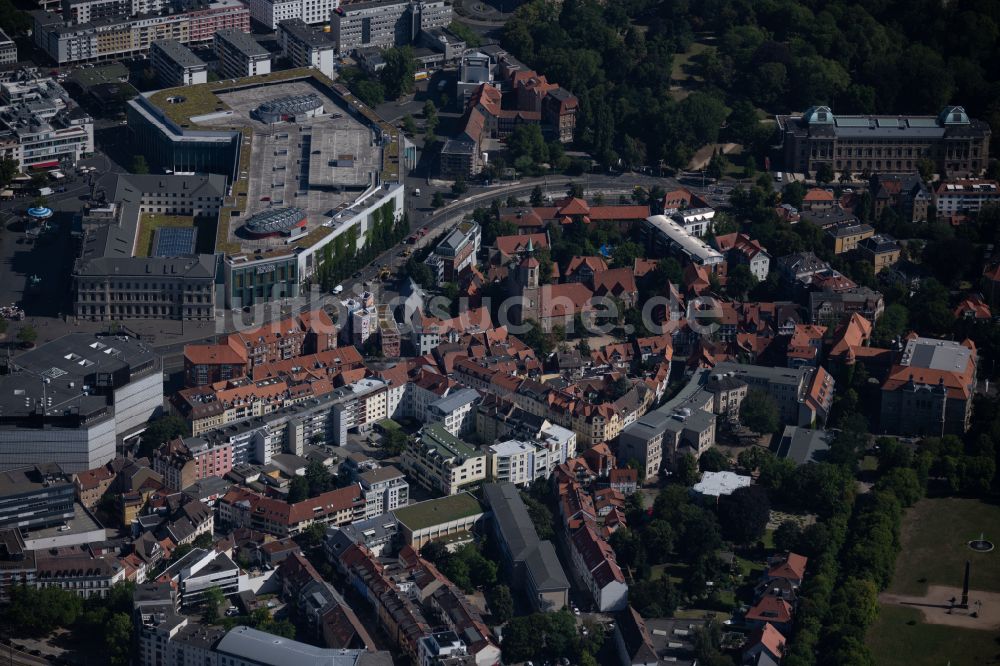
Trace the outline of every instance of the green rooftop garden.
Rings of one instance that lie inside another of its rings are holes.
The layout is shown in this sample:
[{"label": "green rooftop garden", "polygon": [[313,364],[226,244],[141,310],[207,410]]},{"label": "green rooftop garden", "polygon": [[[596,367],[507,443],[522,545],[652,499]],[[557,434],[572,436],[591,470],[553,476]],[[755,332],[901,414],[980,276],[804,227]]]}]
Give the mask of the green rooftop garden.
[{"label": "green rooftop garden", "polygon": [[424,501],[398,509],[393,512],[396,518],[403,524],[412,531],[418,531],[436,525],[471,517],[484,512],[483,507],[477,499],[466,491],[455,495]]},{"label": "green rooftop garden", "polygon": [[[163,110],[167,117],[179,125],[197,126],[190,123],[190,117],[230,108],[217,96],[216,92],[243,87],[298,79],[312,76],[318,79],[330,80],[316,72],[305,67],[235,80],[223,80],[200,85],[165,89],[155,92],[149,99],[151,103]],[[241,129],[241,127],[232,127],[228,129]]]},{"label": "green rooftop garden", "polygon": [[484,454],[475,447],[452,434],[440,423],[432,423],[424,426],[421,431],[421,440],[428,448],[445,448],[456,456],[467,459]]}]

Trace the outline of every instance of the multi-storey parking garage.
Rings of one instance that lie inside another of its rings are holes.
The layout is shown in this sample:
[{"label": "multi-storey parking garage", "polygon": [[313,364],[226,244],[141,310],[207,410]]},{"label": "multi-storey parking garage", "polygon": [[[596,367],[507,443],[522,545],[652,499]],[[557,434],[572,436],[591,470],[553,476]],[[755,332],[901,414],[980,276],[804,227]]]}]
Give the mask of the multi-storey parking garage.
[{"label": "multi-storey parking garage", "polygon": [[[400,157],[406,153],[399,130],[380,119],[346,89],[315,70],[304,69],[149,93],[131,102],[129,124],[139,147],[160,168],[177,170],[178,159],[200,170],[224,173],[230,178],[225,206],[219,216],[216,248],[225,253],[225,307],[241,307],[299,296],[300,284],[314,274],[332,242],[343,236],[346,247],[361,250],[378,211],[402,215],[404,203]],[[261,234],[257,222],[271,216],[274,209],[294,209],[302,213],[289,228]]]}]

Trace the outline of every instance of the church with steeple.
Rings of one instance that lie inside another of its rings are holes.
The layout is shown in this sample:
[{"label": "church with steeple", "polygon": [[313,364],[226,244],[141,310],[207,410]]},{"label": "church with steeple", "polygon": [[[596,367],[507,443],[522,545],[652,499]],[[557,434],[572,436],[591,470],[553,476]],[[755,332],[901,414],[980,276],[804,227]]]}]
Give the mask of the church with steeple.
[{"label": "church with steeple", "polygon": [[520,297],[521,303],[510,310],[512,315],[518,324],[528,320],[538,321],[540,312],[540,263],[534,255],[534,246],[530,238],[524,253],[511,272],[512,280],[510,295],[516,297]]},{"label": "church with steeple", "polygon": [[541,264],[535,256],[535,247],[530,238],[522,254],[511,261],[508,276],[508,296],[517,299],[517,303],[506,309],[513,323],[519,324],[529,321],[537,321],[545,332],[550,332],[554,325],[569,326],[575,315],[588,312],[592,309],[590,301],[593,296],[592,290],[582,283],[542,284]]}]

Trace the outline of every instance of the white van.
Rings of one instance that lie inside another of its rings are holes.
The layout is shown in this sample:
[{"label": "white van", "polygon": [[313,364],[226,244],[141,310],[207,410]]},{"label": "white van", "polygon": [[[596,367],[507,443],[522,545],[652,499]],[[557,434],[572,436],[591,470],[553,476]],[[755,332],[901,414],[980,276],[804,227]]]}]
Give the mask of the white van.
[{"label": "white van", "polygon": [[783,172],[779,172],[781,171],[775,173],[775,181],[778,182],[782,182],[783,180]]},{"label": "white van", "polygon": [[343,292],[343,285],[338,285],[333,288],[331,292],[332,294],[337,295]]}]

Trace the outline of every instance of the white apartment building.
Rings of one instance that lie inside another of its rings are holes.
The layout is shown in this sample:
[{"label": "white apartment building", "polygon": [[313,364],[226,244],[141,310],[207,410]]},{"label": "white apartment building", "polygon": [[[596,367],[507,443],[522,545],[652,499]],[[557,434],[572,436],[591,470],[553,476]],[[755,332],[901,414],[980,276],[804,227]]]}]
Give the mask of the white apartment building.
[{"label": "white apartment building", "polygon": [[372,518],[404,506],[409,503],[409,486],[403,473],[394,466],[387,466],[367,471],[359,475],[358,480],[365,495],[365,519]]},{"label": "white apartment building", "polygon": [[769,273],[771,256],[766,252],[758,252],[751,257],[748,263],[751,274],[760,281],[765,281]]},{"label": "white apartment building", "polygon": [[417,441],[409,444],[402,456],[402,464],[405,471],[415,480],[426,488],[448,495],[453,495],[480,483],[486,479],[486,454],[449,433],[441,423],[424,426]]},{"label": "white apartment building", "polygon": [[7,36],[1,29],[0,32],[0,64],[9,64],[17,62],[17,47],[14,41]]},{"label": "white apartment building", "polygon": [[9,157],[16,161],[20,169],[59,167],[65,161],[75,164],[78,160],[94,151],[93,119],[74,102],[64,88],[52,78],[39,76],[34,70],[20,70],[12,80],[0,83],[0,156]]},{"label": "white apartment building", "polygon": [[219,66],[220,74],[225,78],[239,78],[271,73],[270,53],[248,33],[231,28],[217,31],[214,40],[214,48],[219,60]]},{"label": "white apartment building", "polygon": [[723,255],[686,229],[683,225],[676,221],[663,215],[653,215],[642,222],[640,232],[644,238],[654,251],[668,252],[676,255],[685,260],[705,267],[712,270],[717,266],[725,262]]},{"label": "white apartment building", "polygon": [[162,8],[118,18],[105,18],[89,23],[75,23],[66,20],[59,14],[35,12],[33,38],[36,45],[59,65],[81,62],[115,60],[146,52],[155,40],[173,39],[185,44],[212,41],[215,31],[223,29],[249,30],[249,9],[238,0],[214,0],[206,5],[199,5],[186,11],[161,12]]},{"label": "white apartment building", "polygon": [[577,435],[575,431],[550,422],[546,420],[537,437],[536,445],[545,450],[547,455],[547,468],[545,474],[546,479],[558,465],[577,455]]},{"label": "white apartment building", "polygon": [[938,184],[934,192],[934,204],[939,216],[951,217],[958,215],[979,213],[983,206],[1000,204],[1000,183],[993,180],[965,179],[951,182],[943,182]]},{"label": "white apartment building", "polygon": [[702,237],[712,230],[712,221],[715,215],[715,211],[711,208],[691,208],[675,212],[672,217],[676,221],[690,234],[697,237]]},{"label": "white apartment building", "polygon": [[219,587],[225,595],[235,594],[249,589],[248,576],[226,554],[209,549],[195,548],[164,571],[162,575],[170,579],[176,587],[182,606],[196,605],[202,601],[207,590],[213,587]]},{"label": "white apartment building", "polygon": [[162,86],[167,87],[187,86],[207,83],[207,65],[188,48],[175,40],[159,40],[150,45],[150,60]]},{"label": "white apartment building", "polygon": [[452,17],[452,6],[442,0],[419,1],[401,0],[373,0],[348,4],[333,11],[330,17],[332,34],[339,53],[344,54],[359,48],[372,47],[385,48],[412,43],[422,30],[450,25]]},{"label": "white apartment building", "polygon": [[293,67],[314,67],[318,69],[324,74],[332,77],[335,72],[336,46],[326,33],[310,27],[299,17],[279,21],[277,31],[278,38],[282,49],[282,53],[291,63]]},{"label": "white apartment building", "polygon": [[535,456],[537,447],[533,443],[516,440],[509,440],[491,445],[487,449],[489,473],[489,480],[495,483],[510,483],[520,486],[527,486],[536,479]]},{"label": "white apartment building", "polygon": [[384,380],[373,378],[365,378],[352,384],[335,390],[332,394],[335,403],[333,407],[334,419],[335,441],[339,444],[346,442],[348,430],[356,429],[360,431],[366,431],[376,423],[387,418],[387,384]]},{"label": "white apartment building", "polygon": [[481,396],[475,389],[465,388],[451,392],[447,395],[436,400],[427,405],[425,416],[425,423],[442,423],[448,432],[456,436],[461,436],[470,432],[475,429],[476,408],[481,401]]},{"label": "white apartment building", "polygon": [[92,557],[83,545],[35,551],[35,588],[57,587],[75,594],[85,599],[93,597],[106,598],[115,584],[125,581],[126,572],[124,566],[113,556]]},{"label": "white apartment building", "polygon": [[251,18],[272,30],[276,29],[282,21],[291,20],[300,20],[307,24],[324,24],[328,22],[333,11],[337,10],[340,5],[339,0],[250,0],[246,3],[249,8]]},{"label": "white apartment building", "polygon": [[510,440],[493,444],[487,448],[489,477],[491,481],[498,483],[508,482],[517,485],[527,485],[538,479],[547,479],[557,466],[576,455],[576,433],[563,427],[546,422],[536,440]]}]

